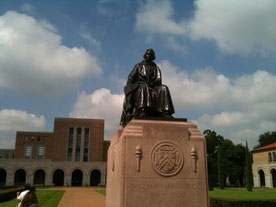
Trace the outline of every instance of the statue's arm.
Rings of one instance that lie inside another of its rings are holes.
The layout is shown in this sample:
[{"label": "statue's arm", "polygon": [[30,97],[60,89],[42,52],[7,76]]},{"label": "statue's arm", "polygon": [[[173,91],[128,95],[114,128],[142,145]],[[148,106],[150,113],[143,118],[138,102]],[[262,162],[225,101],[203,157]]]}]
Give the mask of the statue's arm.
[{"label": "statue's arm", "polygon": [[156,75],[155,79],[153,83],[154,86],[158,86],[162,85],[162,77],[160,68],[156,65]]},{"label": "statue's arm", "polygon": [[138,65],[139,64],[135,65],[132,71],[129,75],[128,77],[127,84],[124,88],[124,92],[126,96],[127,95],[131,93],[133,91],[139,86],[137,81],[138,71]]},{"label": "statue's arm", "polygon": [[136,82],[138,73],[137,74],[138,70],[138,65],[139,64],[135,65],[133,69],[129,75],[128,77],[127,84],[127,85],[130,84],[134,84]]}]

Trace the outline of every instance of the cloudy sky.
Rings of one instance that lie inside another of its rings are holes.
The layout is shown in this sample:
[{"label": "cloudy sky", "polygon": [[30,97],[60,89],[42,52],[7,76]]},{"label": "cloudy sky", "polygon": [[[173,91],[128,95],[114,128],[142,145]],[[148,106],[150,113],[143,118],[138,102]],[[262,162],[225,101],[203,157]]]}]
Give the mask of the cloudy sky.
[{"label": "cloudy sky", "polygon": [[276,0],[270,0],[230,0],[196,0],[192,1],[154,0],[141,0],[137,1],[121,0],[75,1],[71,0],[47,1],[15,1],[1,0],[0,5],[0,148],[14,148],[16,130],[53,131],[54,117],[80,117],[105,119],[105,139],[109,140],[112,134],[118,129],[123,99],[123,87],[130,72],[135,64],[141,61],[146,48],[153,48],[157,54],[156,62],[162,70],[163,81],[170,89],[176,110],[175,117],[181,118],[185,117],[197,124],[202,132],[206,129],[214,130],[237,143],[249,142],[250,147],[256,146],[259,134],[276,129]]}]

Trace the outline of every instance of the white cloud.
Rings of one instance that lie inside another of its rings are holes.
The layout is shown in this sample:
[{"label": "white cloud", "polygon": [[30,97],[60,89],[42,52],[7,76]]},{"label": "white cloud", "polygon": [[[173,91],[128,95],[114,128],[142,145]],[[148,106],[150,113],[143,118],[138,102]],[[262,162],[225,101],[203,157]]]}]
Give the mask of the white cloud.
[{"label": "white cloud", "polygon": [[46,124],[46,120],[45,120],[44,116],[37,116],[33,114],[28,114],[27,112],[13,109],[4,109],[0,111],[0,148],[14,148],[15,145],[16,131],[40,131],[44,129]]},{"label": "white cloud", "polygon": [[174,11],[172,6],[169,0],[156,1],[154,0],[149,0],[146,4],[139,8],[138,12],[136,15],[136,24],[135,26],[136,30],[140,31],[144,31],[148,32],[152,34],[157,34],[162,33],[160,34],[178,35],[182,35],[186,32],[184,27],[173,19],[173,15]]},{"label": "white cloud", "polygon": [[99,41],[93,37],[90,33],[86,32],[82,32],[81,31],[80,36],[85,39],[93,46],[97,49],[100,49],[101,48],[101,44],[100,41]]},{"label": "white cloud", "polygon": [[168,61],[164,61],[158,64],[162,71],[163,83],[169,86],[174,102],[175,106],[178,108],[187,108],[194,109],[205,108],[209,108],[213,105],[216,104],[217,98],[225,95],[225,91],[229,90],[230,84],[230,80],[226,77],[222,75],[217,75],[214,69],[208,68],[196,71],[191,75],[189,75],[183,71],[181,71],[174,66]]},{"label": "white cloud", "polygon": [[127,16],[129,16],[127,14],[130,8],[129,5],[130,5],[130,1],[128,0],[119,0],[121,1],[115,0],[100,0],[96,8],[97,9],[97,13],[102,16],[113,22],[113,24],[118,24],[125,23],[129,20]]},{"label": "white cloud", "polygon": [[145,5],[141,6],[136,15],[136,30],[148,35],[159,34],[166,37],[169,35],[173,38],[183,38],[188,37],[194,40],[206,39],[215,41],[219,49],[228,53],[236,53],[245,55],[257,52],[264,54],[267,52],[276,52],[276,25],[274,20],[276,19],[276,2],[273,0],[256,0],[253,4],[251,0],[245,0],[241,1],[237,0],[196,0],[194,3],[196,8],[193,16],[189,19],[182,18],[178,21],[173,19],[174,9],[171,1],[167,0],[161,1],[148,0]]},{"label": "white cloud", "polygon": [[101,49],[101,42],[95,38],[93,36],[89,31],[88,28],[89,27],[88,22],[84,22],[80,25],[79,32],[80,36],[84,39],[87,40],[92,47],[97,50]]},{"label": "white cloud", "polygon": [[83,48],[79,48],[75,47],[71,48],[62,45],[61,38],[57,33],[56,28],[46,21],[38,21],[30,16],[12,11],[9,11],[0,17],[0,86],[13,89],[28,95],[41,96],[53,96],[58,95],[70,90],[75,90],[80,86],[81,79],[89,75],[96,75],[100,74],[102,70],[97,61],[97,58],[92,56]]},{"label": "white cloud", "polygon": [[163,83],[169,86],[177,113],[177,111],[186,110],[200,111],[203,115],[194,120],[199,126],[202,131],[209,128],[218,132],[227,138],[231,138],[236,142],[244,142],[248,140],[251,146],[255,145],[257,140],[258,135],[267,131],[275,131],[276,127],[276,76],[261,69],[250,75],[244,75],[235,79],[230,79],[221,74],[217,74],[214,69],[210,68],[195,71],[193,74],[189,75],[172,65],[167,61],[162,61],[159,65],[163,73]]},{"label": "white cloud", "polygon": [[74,107],[73,112],[70,113],[70,117],[80,118],[84,118],[105,119],[105,137],[109,139],[120,127],[119,125],[123,102],[124,96],[123,94],[113,94],[107,89],[103,88],[97,90],[91,94],[86,94],[85,92],[81,92],[76,103]]},{"label": "white cloud", "polygon": [[[263,115],[262,111],[258,111],[256,116],[251,112],[251,108],[249,105],[249,110],[245,111],[239,110],[239,112],[232,111],[230,112],[221,112],[217,114],[205,114],[200,117],[196,120],[193,120],[199,127],[202,131],[208,129],[214,130],[226,138],[231,139],[237,143],[244,143],[248,141],[250,149],[257,144],[258,136],[263,133],[269,131],[275,131],[276,127],[276,120],[272,121],[268,121],[270,118]],[[270,103],[270,108],[265,110],[271,113],[275,116],[276,115],[272,108],[276,108],[275,107],[274,103]]]},{"label": "white cloud", "polygon": [[168,37],[166,40],[164,45],[169,49],[181,54],[184,56],[185,55],[187,55],[188,51],[186,47],[178,41],[176,41],[176,39],[172,37]]},{"label": "white cloud", "polygon": [[195,15],[190,24],[189,30],[193,39],[198,39],[203,38],[212,39],[216,41],[220,49],[227,52],[235,52],[243,54],[253,53],[256,50],[261,50],[276,51],[276,27],[275,23],[276,15],[276,2],[273,0],[255,0],[253,4],[251,0],[245,0],[241,1],[235,0],[230,1],[226,0],[198,0],[195,2],[196,8]]}]

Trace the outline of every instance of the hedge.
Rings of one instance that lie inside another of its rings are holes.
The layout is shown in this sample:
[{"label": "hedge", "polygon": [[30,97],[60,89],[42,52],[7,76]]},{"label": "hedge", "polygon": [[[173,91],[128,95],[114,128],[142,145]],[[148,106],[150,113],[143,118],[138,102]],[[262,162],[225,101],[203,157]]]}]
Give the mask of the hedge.
[{"label": "hedge", "polygon": [[[24,190],[24,186],[16,186],[18,187],[14,187],[10,188],[10,187],[3,189],[0,190],[0,202],[2,202],[6,201],[11,200],[17,196],[17,192],[19,192],[20,190],[20,192]],[[35,191],[35,187],[31,187],[31,190],[34,191]]]},{"label": "hedge", "polygon": [[236,200],[218,199],[214,198],[210,198],[210,206],[213,207],[276,207],[276,200],[248,200],[244,201]]},{"label": "hedge", "polygon": [[0,202],[2,202],[10,200],[16,197],[17,196],[17,192],[20,191],[24,190],[24,187],[22,186],[18,187],[14,187],[12,188],[2,189],[0,191]]}]

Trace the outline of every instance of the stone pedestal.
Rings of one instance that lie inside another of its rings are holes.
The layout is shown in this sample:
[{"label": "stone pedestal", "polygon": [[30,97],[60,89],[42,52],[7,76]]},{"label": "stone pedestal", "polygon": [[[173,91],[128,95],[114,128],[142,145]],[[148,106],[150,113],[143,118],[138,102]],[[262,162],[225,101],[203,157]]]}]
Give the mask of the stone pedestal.
[{"label": "stone pedestal", "polygon": [[208,187],[207,168],[206,145],[204,136],[200,133],[195,124],[188,122],[160,121],[144,120],[132,120],[123,130],[119,130],[113,135],[109,149],[108,154],[107,185],[106,207],[190,207],[209,207]]}]

